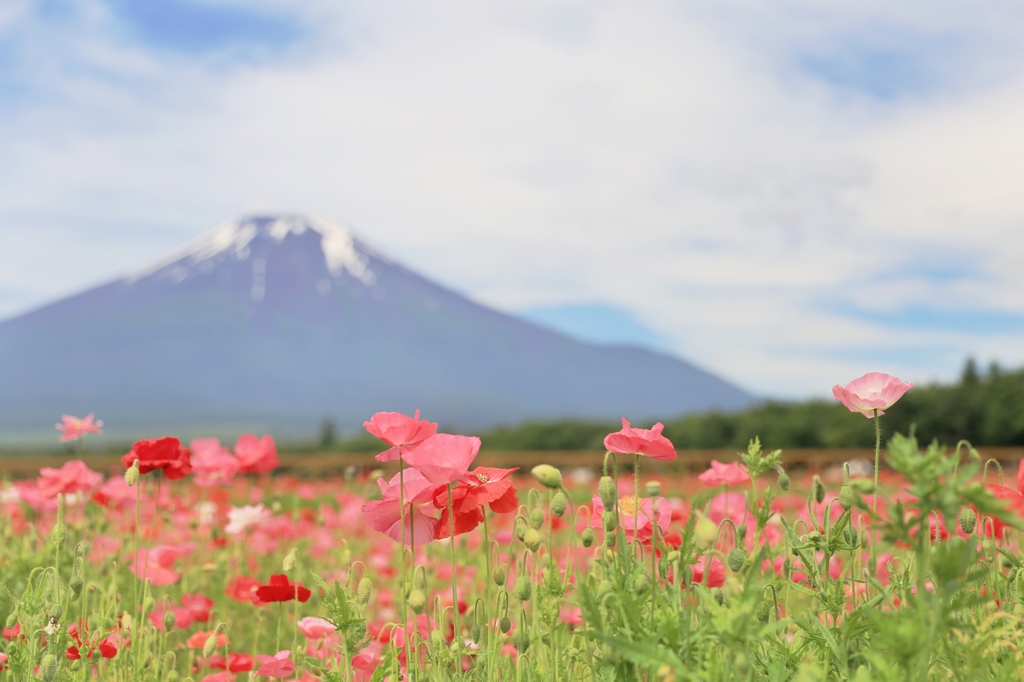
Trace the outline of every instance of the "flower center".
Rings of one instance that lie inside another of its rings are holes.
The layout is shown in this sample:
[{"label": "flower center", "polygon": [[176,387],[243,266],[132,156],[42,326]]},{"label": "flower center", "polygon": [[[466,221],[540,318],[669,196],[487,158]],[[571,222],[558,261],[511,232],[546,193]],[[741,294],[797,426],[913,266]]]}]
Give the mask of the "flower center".
[{"label": "flower center", "polygon": [[618,504],[619,509],[622,514],[628,516],[635,516],[639,505],[635,496],[627,496],[619,499]]},{"label": "flower center", "polygon": [[490,479],[490,478],[487,474],[479,473],[475,475],[481,483],[487,483]]}]

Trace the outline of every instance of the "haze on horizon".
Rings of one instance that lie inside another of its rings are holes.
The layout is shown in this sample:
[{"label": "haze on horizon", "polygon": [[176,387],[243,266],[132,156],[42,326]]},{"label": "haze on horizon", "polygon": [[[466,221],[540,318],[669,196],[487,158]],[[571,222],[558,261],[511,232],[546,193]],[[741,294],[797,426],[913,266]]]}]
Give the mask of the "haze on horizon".
[{"label": "haze on horizon", "polygon": [[1011,366],[1024,364],[1024,117],[1024,5],[991,2],[984,13],[958,3],[811,2],[619,5],[572,2],[389,4],[311,0],[300,7],[279,0],[171,0],[154,4],[115,0],[12,0],[0,6],[0,144],[0,317],[4,319],[161,260],[224,219],[261,211],[319,213],[351,224],[362,238],[411,268],[484,303],[597,341],[642,343],[680,356],[758,394],[779,397],[827,396],[832,385],[878,369],[918,383],[955,378],[967,356]]}]

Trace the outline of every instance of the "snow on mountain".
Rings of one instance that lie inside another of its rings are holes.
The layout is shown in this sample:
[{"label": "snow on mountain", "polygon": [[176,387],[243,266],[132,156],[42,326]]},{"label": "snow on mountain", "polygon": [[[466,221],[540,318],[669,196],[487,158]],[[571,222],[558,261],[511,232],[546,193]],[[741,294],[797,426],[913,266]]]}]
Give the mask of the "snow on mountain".
[{"label": "snow on mountain", "polygon": [[229,434],[246,428],[310,436],[326,417],[343,429],[355,429],[375,411],[421,411],[432,420],[464,430],[531,419],[669,417],[693,410],[742,407],[754,400],[749,394],[679,358],[638,348],[589,345],[484,306],[419,275],[367,248],[345,225],[330,220],[290,215],[252,216],[221,224],[179,254],[125,277],[0,323],[0,442],[10,434],[49,433],[60,414],[97,413],[112,434],[156,435],[160,432]]}]

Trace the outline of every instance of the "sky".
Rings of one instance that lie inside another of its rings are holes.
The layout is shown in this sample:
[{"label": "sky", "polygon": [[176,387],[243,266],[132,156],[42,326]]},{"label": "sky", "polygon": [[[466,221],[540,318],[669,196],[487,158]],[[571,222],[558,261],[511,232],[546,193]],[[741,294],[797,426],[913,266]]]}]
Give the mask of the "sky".
[{"label": "sky", "polygon": [[343,221],[377,251],[480,302],[595,341],[638,343],[678,355],[759,395],[793,399],[830,396],[831,387],[875,370],[920,383],[955,380],[968,356],[1016,368],[1024,359],[1024,4],[993,0],[981,12],[962,2],[820,2],[811,0],[619,3],[569,0],[422,3],[264,0],[4,0],[0,7],[0,317],[5,319],[160,260],[223,220],[265,211],[316,213]]}]

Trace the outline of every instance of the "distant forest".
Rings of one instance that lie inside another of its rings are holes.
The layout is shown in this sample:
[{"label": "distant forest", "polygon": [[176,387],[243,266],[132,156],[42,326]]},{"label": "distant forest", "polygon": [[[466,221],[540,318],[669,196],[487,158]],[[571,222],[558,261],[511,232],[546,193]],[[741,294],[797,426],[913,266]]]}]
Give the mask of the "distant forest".
[{"label": "distant forest", "polygon": [[[980,372],[973,359],[968,359],[958,382],[952,385],[916,386],[882,417],[883,440],[895,432],[907,433],[913,425],[919,438],[926,442],[936,439],[942,444],[952,446],[964,438],[976,446],[1024,445],[1024,368],[1008,372],[993,363],[985,373]],[[677,448],[744,448],[751,438],[758,436],[767,448],[795,448],[872,447],[874,443],[873,425],[865,417],[851,412],[836,400],[813,400],[804,402],[767,401],[742,412],[712,412],[690,415],[665,422],[664,433]],[[603,450],[603,436],[622,427],[618,422],[557,421],[553,422],[534,422],[480,433],[484,450]],[[330,424],[325,424],[320,446],[325,449],[353,451],[371,451],[379,448],[379,441],[369,436],[336,441]],[[647,427],[652,425],[638,420],[632,425]]]}]

